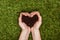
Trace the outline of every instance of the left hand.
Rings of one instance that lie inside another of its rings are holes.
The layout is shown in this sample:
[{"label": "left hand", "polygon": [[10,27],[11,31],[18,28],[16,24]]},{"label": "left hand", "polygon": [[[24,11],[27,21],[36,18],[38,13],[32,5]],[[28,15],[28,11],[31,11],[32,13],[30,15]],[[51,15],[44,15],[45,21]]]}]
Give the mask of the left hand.
[{"label": "left hand", "polygon": [[19,25],[22,29],[23,30],[29,30],[31,28],[25,24],[27,23],[22,22],[22,15],[29,16],[29,15],[26,11],[25,13],[24,12],[20,13],[20,15],[18,21],[19,19]]}]

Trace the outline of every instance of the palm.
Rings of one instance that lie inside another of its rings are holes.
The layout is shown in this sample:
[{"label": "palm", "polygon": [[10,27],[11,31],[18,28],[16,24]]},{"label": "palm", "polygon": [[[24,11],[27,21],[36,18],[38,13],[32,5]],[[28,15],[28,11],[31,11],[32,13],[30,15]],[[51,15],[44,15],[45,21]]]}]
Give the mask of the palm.
[{"label": "palm", "polygon": [[32,28],[39,29],[39,28],[42,23],[42,19],[39,12],[32,12],[31,14],[33,15],[31,16],[36,15],[38,16],[38,20],[34,25]]},{"label": "palm", "polygon": [[19,19],[19,26],[23,29],[25,29],[30,28],[23,22],[22,21],[22,15],[23,15],[27,16],[28,14],[29,13],[24,14],[26,13],[21,13]]}]

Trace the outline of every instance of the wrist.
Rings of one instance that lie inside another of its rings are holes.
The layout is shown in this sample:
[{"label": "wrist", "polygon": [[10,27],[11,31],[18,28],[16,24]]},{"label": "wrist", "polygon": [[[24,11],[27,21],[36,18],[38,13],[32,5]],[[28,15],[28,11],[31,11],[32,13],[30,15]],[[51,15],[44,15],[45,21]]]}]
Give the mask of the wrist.
[{"label": "wrist", "polygon": [[22,31],[30,32],[30,28],[25,28],[27,29],[22,29]]},{"label": "wrist", "polygon": [[38,31],[39,31],[39,29],[33,28],[31,28],[31,32]]}]

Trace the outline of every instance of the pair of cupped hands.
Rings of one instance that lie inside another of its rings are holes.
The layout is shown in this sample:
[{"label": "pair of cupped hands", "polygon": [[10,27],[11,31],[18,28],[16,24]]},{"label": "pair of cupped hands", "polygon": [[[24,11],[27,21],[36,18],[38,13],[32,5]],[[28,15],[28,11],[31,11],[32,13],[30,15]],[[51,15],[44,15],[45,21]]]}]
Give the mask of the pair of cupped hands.
[{"label": "pair of cupped hands", "polygon": [[[35,11],[30,13],[26,12],[21,12],[19,18],[19,25],[22,29],[23,30],[28,30],[30,32],[31,31],[32,32],[34,30],[39,30],[40,25],[41,27],[42,22],[42,18],[39,12]],[[29,17],[33,17],[35,15],[39,16],[38,17],[38,21],[36,21],[34,25],[30,28],[26,23],[22,22],[22,15],[28,16]]]}]

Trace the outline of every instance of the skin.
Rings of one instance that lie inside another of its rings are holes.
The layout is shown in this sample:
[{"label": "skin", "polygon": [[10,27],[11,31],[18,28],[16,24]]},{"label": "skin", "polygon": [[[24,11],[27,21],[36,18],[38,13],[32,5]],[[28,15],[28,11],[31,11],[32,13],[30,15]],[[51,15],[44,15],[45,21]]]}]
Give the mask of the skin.
[{"label": "skin", "polygon": [[[40,27],[42,23],[42,19],[39,12],[35,11],[36,12],[31,12],[30,14],[26,12],[22,13],[24,12],[20,13],[19,21],[19,25],[22,29],[22,31],[20,35],[19,40],[28,40],[28,38],[31,31],[32,33],[33,40],[41,40],[41,38],[39,28]],[[36,14],[37,15],[39,19],[38,20],[31,29],[29,26],[28,26],[23,22],[22,21],[21,17],[22,19],[22,15],[28,16],[31,17],[32,17]]]}]

